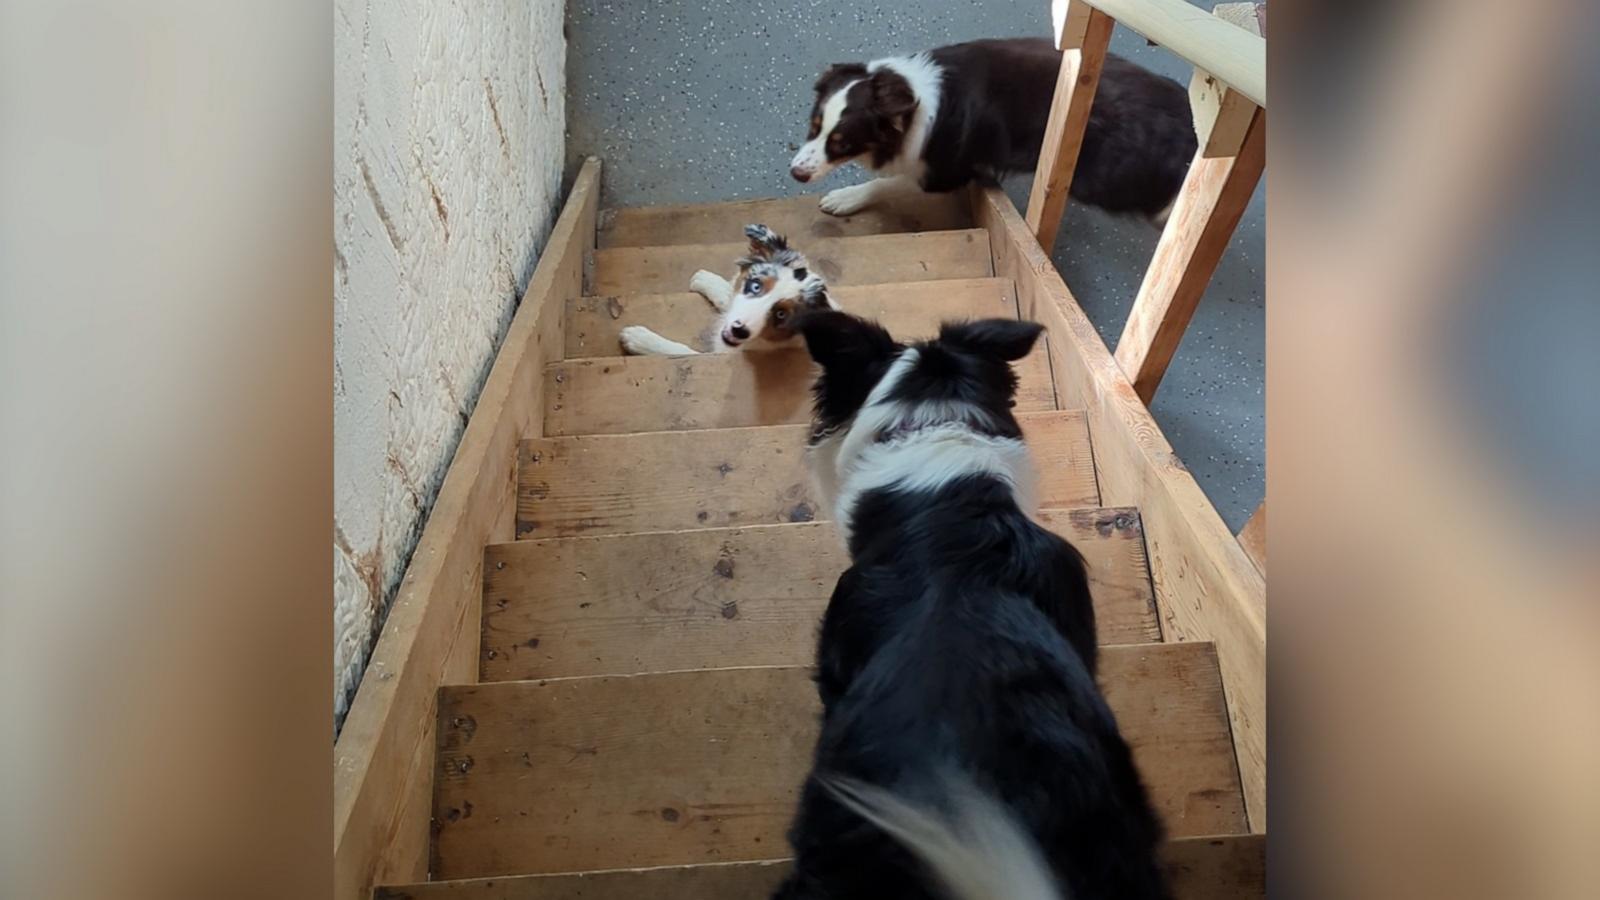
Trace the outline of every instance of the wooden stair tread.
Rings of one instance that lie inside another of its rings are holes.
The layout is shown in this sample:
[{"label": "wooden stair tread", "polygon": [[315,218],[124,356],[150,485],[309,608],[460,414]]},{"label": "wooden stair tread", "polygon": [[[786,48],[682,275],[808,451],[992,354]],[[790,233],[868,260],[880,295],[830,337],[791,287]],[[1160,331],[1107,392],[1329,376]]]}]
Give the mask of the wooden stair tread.
[{"label": "wooden stair tread", "polygon": [[[807,425],[777,425],[755,427],[526,439],[519,448],[516,537],[533,539],[758,525],[819,520],[828,517],[814,498],[804,458]],[[1020,413],[1019,417],[1039,476],[1038,502],[1042,508],[1098,507],[1098,488],[1085,417],[1081,411]]]},{"label": "wooden stair tread", "polygon": [[830,216],[817,208],[821,194],[728,202],[607,209],[598,214],[596,238],[598,247],[669,245],[723,242],[739,237],[747,224],[761,223],[799,243],[818,238],[971,228],[973,221],[970,203],[963,191],[944,194],[920,194],[897,198],[895,202],[845,217]]},{"label": "wooden stair tread", "polygon": [[[738,528],[509,542],[486,548],[480,681],[656,672],[719,667],[811,664],[817,628],[839,574],[848,567],[848,558],[832,526],[816,522]],[[1042,511],[1041,521],[1074,544],[1088,562],[1101,644],[1151,643],[1161,639],[1136,509],[1075,509]]]},{"label": "wooden stair tread", "polygon": [[[803,348],[778,350],[670,357],[642,356],[572,360],[547,365],[545,372],[545,436],[623,433],[809,423],[812,409],[811,387],[818,371]],[[1046,344],[1042,339],[1028,356],[1013,365],[1019,378],[1016,408],[1019,412],[1054,410],[1055,399]]]},{"label": "wooden stair tread", "polygon": [[[951,319],[1018,316],[1014,286],[1008,278],[964,278],[838,287],[830,290],[833,299],[849,312],[879,321],[899,339],[930,337],[937,333],[939,323]],[[614,296],[589,296],[570,300],[566,309],[565,359],[622,356],[618,337],[623,326],[642,325],[666,337],[700,349],[715,321],[715,310],[706,299],[694,291]]]},{"label": "wooden stair tread", "polygon": [[[819,708],[809,668],[773,667],[494,683],[440,688],[439,755],[435,775],[433,873],[438,879],[775,858],[787,854],[784,837],[815,742]],[[1243,832],[1243,806],[1214,646],[1199,642],[1113,646],[1102,650],[1101,683],[1152,797],[1173,836]]]},{"label": "wooden stair tread", "polygon": [[[379,887],[373,900],[644,900],[756,900],[770,896],[790,870],[790,861],[786,859],[539,875],[502,876]],[[1162,851],[1174,900],[1265,900],[1265,835],[1239,834],[1217,836],[1176,838],[1167,842]]]},{"label": "wooden stair tread", "polygon": [[[843,285],[983,277],[993,276],[988,233],[981,229],[956,230],[813,239],[796,245],[831,285]],[[615,247],[593,251],[586,293],[596,296],[684,291],[693,273],[702,268],[727,275],[734,261],[748,253],[747,241],[669,246]]]}]

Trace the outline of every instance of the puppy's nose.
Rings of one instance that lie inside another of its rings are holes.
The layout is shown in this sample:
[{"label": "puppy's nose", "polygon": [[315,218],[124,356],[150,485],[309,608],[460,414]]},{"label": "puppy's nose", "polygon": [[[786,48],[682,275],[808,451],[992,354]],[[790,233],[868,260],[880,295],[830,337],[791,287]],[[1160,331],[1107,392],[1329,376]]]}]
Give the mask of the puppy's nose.
[{"label": "puppy's nose", "polygon": [[743,340],[750,338],[750,330],[741,322],[733,322],[730,327],[730,332],[736,339]]},{"label": "puppy's nose", "polygon": [[793,166],[790,171],[791,176],[796,180],[802,183],[808,182],[812,176],[810,172],[797,166]]}]

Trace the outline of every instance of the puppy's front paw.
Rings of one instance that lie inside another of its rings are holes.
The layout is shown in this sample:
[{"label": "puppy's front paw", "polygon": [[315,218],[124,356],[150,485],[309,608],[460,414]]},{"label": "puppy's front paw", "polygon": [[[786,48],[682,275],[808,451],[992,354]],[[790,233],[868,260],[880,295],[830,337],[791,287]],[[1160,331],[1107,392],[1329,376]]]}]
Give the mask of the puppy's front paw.
[{"label": "puppy's front paw", "polygon": [[648,355],[655,352],[660,339],[652,330],[643,326],[626,326],[619,332],[619,342],[626,353],[634,355]]},{"label": "puppy's front paw", "polygon": [[690,280],[689,285],[690,290],[701,294],[709,299],[716,299],[728,291],[728,284],[723,278],[716,274],[707,270],[701,269],[694,273]]},{"label": "puppy's front paw", "polygon": [[819,204],[819,208],[825,213],[836,216],[849,216],[866,207],[871,196],[864,186],[856,185],[833,190],[824,195]]}]

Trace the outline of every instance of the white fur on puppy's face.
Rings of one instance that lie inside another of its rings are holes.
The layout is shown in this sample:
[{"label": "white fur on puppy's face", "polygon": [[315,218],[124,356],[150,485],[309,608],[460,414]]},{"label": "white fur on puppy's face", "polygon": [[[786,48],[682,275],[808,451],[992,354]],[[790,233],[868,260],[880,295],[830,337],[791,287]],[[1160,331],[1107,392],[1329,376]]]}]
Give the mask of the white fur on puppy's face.
[{"label": "white fur on puppy's face", "polygon": [[769,263],[757,263],[741,268],[731,281],[734,292],[731,302],[719,321],[716,339],[720,349],[744,348],[784,343],[793,338],[792,322],[803,306],[803,288],[808,280],[816,280],[805,267],[803,259],[794,266]]},{"label": "white fur on puppy's face", "polygon": [[791,175],[797,179],[807,181],[819,179],[838,167],[852,161],[853,157],[829,160],[827,150],[828,139],[838,124],[845,110],[848,92],[861,80],[847,82],[821,104],[820,126],[816,135],[805,143],[791,160]]}]

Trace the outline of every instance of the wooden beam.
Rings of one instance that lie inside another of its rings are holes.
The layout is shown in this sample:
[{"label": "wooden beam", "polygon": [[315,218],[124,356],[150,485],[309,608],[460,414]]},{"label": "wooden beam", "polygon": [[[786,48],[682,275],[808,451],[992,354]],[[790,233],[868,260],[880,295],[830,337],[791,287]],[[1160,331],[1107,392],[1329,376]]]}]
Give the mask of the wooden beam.
[{"label": "wooden beam", "polygon": [[1267,513],[1264,499],[1238,534],[1239,542],[1256,567],[1265,575],[1266,571],[1267,545],[1266,534]]},{"label": "wooden beam", "polygon": [[1266,763],[1265,581],[1165,438],[1084,313],[1002,189],[974,190],[975,220],[989,230],[996,274],[1015,280],[1022,315],[1048,327],[1052,370],[1061,407],[1085,409],[1093,439],[1102,505],[1140,508],[1158,607],[1167,640],[1216,642],[1251,831],[1265,833],[1267,816]]},{"label": "wooden beam", "polygon": [[1189,87],[1189,97],[1195,130],[1199,145],[1198,156],[1206,159],[1232,157],[1238,155],[1258,107],[1237,91],[1220,82],[1204,70],[1195,68]]},{"label": "wooden beam", "polygon": [[1252,102],[1263,108],[1267,106],[1266,40],[1183,0],[1080,0],[1104,13],[1116,21],[1169,50],[1192,64],[1213,74],[1223,83],[1236,89]]},{"label": "wooden beam", "polygon": [[1118,343],[1115,357],[1143,402],[1149,404],[1173,356],[1198,303],[1259,180],[1265,164],[1265,113],[1259,109],[1253,117],[1237,156],[1212,160],[1197,154],[1181,188]]},{"label": "wooden beam", "polygon": [[387,619],[334,750],[334,829],[335,897],[339,900],[365,900],[376,879],[411,878],[426,874],[432,767],[439,686],[476,682],[480,626],[483,551],[486,544],[513,538],[518,441],[541,432],[543,363],[560,358],[563,341],[561,320],[568,299],[581,295],[584,254],[593,247],[601,164],[593,157],[583,164],[494,362]]},{"label": "wooden beam", "polygon": [[[1070,187],[1114,24],[1107,15],[1087,8],[1080,47],[1066,50],[1063,54],[1053,101],[1029,199],[1026,220],[1030,230],[1047,250],[1053,245],[1068,198]],[[1074,0],[1069,6],[1069,23],[1072,10],[1082,5],[1080,0]]]}]

